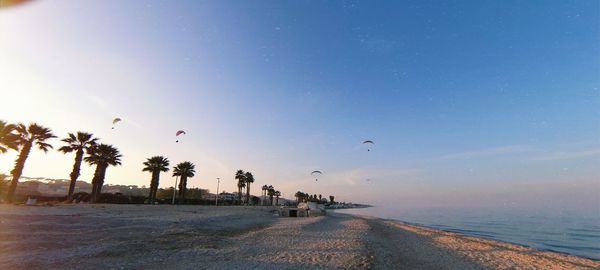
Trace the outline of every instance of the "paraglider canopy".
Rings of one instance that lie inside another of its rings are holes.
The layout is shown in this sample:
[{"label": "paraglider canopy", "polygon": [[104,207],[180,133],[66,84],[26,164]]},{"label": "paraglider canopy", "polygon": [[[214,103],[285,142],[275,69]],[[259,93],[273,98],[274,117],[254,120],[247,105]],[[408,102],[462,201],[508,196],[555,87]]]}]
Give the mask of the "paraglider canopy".
[{"label": "paraglider canopy", "polygon": [[[374,142],[370,140],[366,140],[361,144],[367,144],[374,145]],[[370,148],[367,148],[368,151],[370,151]]]},{"label": "paraglider canopy", "polygon": [[[177,137],[183,134],[185,135],[187,133],[183,130],[178,130],[175,135]],[[176,140],[176,143],[180,142],[178,141],[180,140]]]},{"label": "paraglider canopy", "polygon": [[118,117],[117,117],[113,119],[113,122],[112,120],[113,125],[112,129],[114,129],[116,124],[121,121],[122,121],[122,119]]},{"label": "paraglider canopy", "polygon": [[[322,172],[318,170],[314,170],[316,171],[312,171],[311,174],[312,175],[317,174],[321,174],[322,176]],[[318,181],[317,177],[315,180],[316,181]]]}]

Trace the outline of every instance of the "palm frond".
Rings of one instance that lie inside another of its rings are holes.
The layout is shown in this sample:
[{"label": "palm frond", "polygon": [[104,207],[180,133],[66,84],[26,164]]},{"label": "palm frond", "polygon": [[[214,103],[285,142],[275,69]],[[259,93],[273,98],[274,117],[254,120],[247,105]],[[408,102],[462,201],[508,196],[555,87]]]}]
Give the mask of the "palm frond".
[{"label": "palm frond", "polygon": [[91,148],[95,146],[98,139],[96,138],[91,138],[94,136],[90,133],[82,132],[77,132],[77,136],[72,133],[68,133],[68,137],[60,140],[68,144],[58,149],[63,153],[67,153],[80,150],[86,150],[87,154],[91,153]]},{"label": "palm frond", "polygon": [[76,136],[72,133],[68,133],[68,139],[72,142],[76,142],[77,140]]},{"label": "palm frond", "polygon": [[195,173],[195,165],[189,161],[185,161],[178,164],[173,168],[173,176],[177,176],[194,177]]},{"label": "palm frond", "polygon": [[[14,129],[14,125],[10,124],[9,125],[6,121],[0,120],[0,130],[11,129],[11,130]],[[9,126],[12,126],[12,128],[9,128]]]},{"label": "palm frond", "polygon": [[122,156],[119,152],[118,149],[111,145],[104,144],[100,144],[92,147],[88,156],[83,159],[90,164],[97,164],[110,165],[114,166],[121,165],[121,160]]},{"label": "palm frond", "polygon": [[92,146],[97,144],[99,139],[100,138],[94,138],[90,140],[89,141],[89,145]]},{"label": "palm frond", "polygon": [[65,138],[60,141],[70,144],[71,144],[75,141],[70,138]]},{"label": "palm frond", "polygon": [[20,123],[18,123],[15,127],[14,131],[15,129],[16,142],[18,145],[22,145],[29,141],[30,134],[29,133],[26,126],[24,124]]},{"label": "palm frond", "polygon": [[53,147],[49,144],[45,142],[46,140],[57,137],[52,133],[51,129],[47,128],[44,127],[35,123],[31,123],[27,129],[27,130],[30,136],[29,137],[29,142],[32,143],[36,142],[38,146],[38,148],[46,152],[48,149]]},{"label": "palm frond", "polygon": [[242,170],[238,170],[235,175],[235,179],[239,181],[237,182],[244,182],[245,180],[245,172]]},{"label": "palm frond", "polygon": [[15,130],[19,133],[28,133],[27,126],[22,123],[18,123],[17,125],[16,123]]},{"label": "palm frond", "polygon": [[250,172],[246,172],[244,176],[244,181],[248,183],[252,183],[254,182],[254,178],[252,173]]},{"label": "palm frond", "polygon": [[17,134],[13,133],[16,129],[16,125],[12,124],[8,124],[4,121],[0,120],[0,153],[4,153],[8,151],[8,149],[18,150],[19,146],[19,142],[18,140],[19,136]]},{"label": "palm frond", "polygon": [[75,149],[73,147],[69,146],[63,146],[58,149],[58,151],[65,153],[69,153],[75,151]]},{"label": "palm frond", "polygon": [[168,159],[162,156],[153,156],[153,157],[146,159],[148,160],[142,164],[146,167],[142,170],[145,171],[151,171],[157,170],[165,172],[169,170],[168,166],[169,166],[170,163]]},{"label": "palm frond", "polygon": [[49,144],[44,142],[38,141],[37,143],[36,141],[36,145],[39,147],[37,148],[43,151],[46,152],[50,149],[53,149],[53,146]]},{"label": "palm frond", "polygon": [[0,120],[0,138],[10,134],[15,130],[16,126],[17,125],[12,124],[8,124],[4,121]]},{"label": "palm frond", "polygon": [[89,133],[83,132],[77,132],[77,141],[81,143],[88,143],[91,139],[93,135]]}]

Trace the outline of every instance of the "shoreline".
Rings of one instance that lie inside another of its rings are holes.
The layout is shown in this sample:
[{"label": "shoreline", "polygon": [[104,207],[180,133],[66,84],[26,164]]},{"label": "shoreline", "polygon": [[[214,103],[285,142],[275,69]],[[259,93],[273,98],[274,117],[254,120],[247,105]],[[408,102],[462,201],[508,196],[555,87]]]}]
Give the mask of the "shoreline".
[{"label": "shoreline", "polygon": [[600,260],[553,250],[544,250],[516,243],[475,235],[441,229],[421,224],[392,219],[388,219],[365,215],[345,213],[335,213],[339,215],[347,215],[372,220],[395,227],[399,229],[412,232],[424,236],[429,237],[431,241],[435,242],[437,246],[451,250],[492,269],[581,269],[600,269]]},{"label": "shoreline", "polygon": [[320,269],[589,269],[600,269],[600,261],[546,251],[540,251],[517,245],[384,219],[330,211],[327,216],[304,218],[289,218],[274,216],[275,207],[220,206],[122,205],[98,204],[94,205],[25,206],[0,205],[0,269],[63,269],[83,264],[88,269]]},{"label": "shoreline", "polygon": [[457,230],[439,228],[434,226],[427,225],[414,222],[409,222],[398,219],[382,218],[374,216],[357,214],[343,213],[335,213],[338,214],[342,214],[354,216],[361,218],[368,218],[379,219],[382,221],[398,222],[398,223],[406,225],[439,231],[456,234],[462,236],[479,238],[485,240],[500,242],[501,243],[519,246],[541,252],[549,252],[556,253],[567,256],[572,256],[580,258],[587,259],[595,261],[600,261],[599,258],[588,257],[583,255],[573,254],[566,252],[555,250],[550,249],[538,248],[525,244],[518,243],[504,240],[496,238],[492,236],[488,236],[475,234],[471,234],[466,232],[460,231],[460,229],[455,229]]},{"label": "shoreline", "polygon": [[[580,227],[556,227],[564,230],[540,230],[535,227],[520,227],[519,223],[500,223],[500,231],[495,227],[485,227],[487,219],[479,220],[476,215],[472,223],[470,219],[453,219],[450,223],[446,224],[443,220],[437,219],[419,219],[420,216],[411,211],[401,212],[407,215],[395,215],[388,211],[344,211],[348,209],[344,209],[338,213],[400,222],[404,224],[427,228],[466,236],[470,236],[510,244],[521,246],[539,251],[545,251],[584,258],[596,261],[600,261],[600,245],[591,239],[597,238],[597,234],[590,233],[589,238],[576,238],[573,240],[561,234],[571,235],[572,231],[579,228],[585,233],[587,232],[586,228]],[[556,221],[556,217],[541,220],[538,224],[542,227],[550,221]],[[406,221],[401,219],[401,217],[407,218],[420,221]],[[590,218],[586,218],[587,224],[594,224]],[[542,210],[538,210],[534,213],[547,213]],[[492,225],[497,225],[496,220],[492,220]],[[575,238],[580,236],[577,234],[573,233]],[[439,209],[447,211],[444,207]],[[589,215],[587,211],[582,213]],[[428,223],[418,223],[420,222],[430,222]],[[448,209],[451,211],[456,209]]]}]

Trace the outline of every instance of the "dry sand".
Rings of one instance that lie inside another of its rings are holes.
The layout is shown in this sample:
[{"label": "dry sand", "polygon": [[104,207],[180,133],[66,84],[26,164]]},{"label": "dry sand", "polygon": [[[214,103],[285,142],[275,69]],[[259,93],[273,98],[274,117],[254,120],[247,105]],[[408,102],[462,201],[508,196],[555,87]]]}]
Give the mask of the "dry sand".
[{"label": "dry sand", "polygon": [[386,220],[337,214],[314,218],[282,218],[273,216],[272,209],[264,207],[236,207],[117,205],[69,205],[49,207],[35,207],[0,205],[0,269],[298,269],[599,269],[600,262],[551,252],[542,252],[514,245],[414,226]]}]

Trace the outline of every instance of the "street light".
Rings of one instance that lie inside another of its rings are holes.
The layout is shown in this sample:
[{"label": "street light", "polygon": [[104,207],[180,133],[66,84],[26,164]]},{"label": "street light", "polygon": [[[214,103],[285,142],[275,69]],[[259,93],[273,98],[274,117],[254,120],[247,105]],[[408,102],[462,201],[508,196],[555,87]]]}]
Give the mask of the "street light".
[{"label": "street light", "polygon": [[174,188],[173,196],[172,201],[172,205],[176,204],[175,203],[175,198],[177,186],[178,177],[180,176],[176,176],[176,178]]},{"label": "street light", "polygon": [[220,178],[217,177],[216,179],[218,180],[217,188],[215,196],[215,206],[218,206],[218,200],[219,192],[218,194],[219,190]]}]

